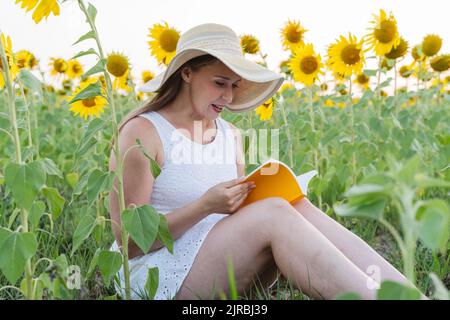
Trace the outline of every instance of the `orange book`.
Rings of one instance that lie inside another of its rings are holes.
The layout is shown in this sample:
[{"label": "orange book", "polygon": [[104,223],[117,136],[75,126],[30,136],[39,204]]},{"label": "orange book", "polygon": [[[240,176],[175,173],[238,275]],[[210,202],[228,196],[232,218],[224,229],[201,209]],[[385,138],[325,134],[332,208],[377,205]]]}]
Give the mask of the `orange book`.
[{"label": "orange book", "polygon": [[243,182],[253,181],[256,186],[249,194],[240,207],[243,207],[253,202],[270,197],[280,197],[293,204],[307,195],[307,189],[309,181],[317,174],[317,170],[313,170],[300,175],[299,176],[295,175],[291,168],[284,163],[274,159],[270,159],[246,176],[245,180]]}]

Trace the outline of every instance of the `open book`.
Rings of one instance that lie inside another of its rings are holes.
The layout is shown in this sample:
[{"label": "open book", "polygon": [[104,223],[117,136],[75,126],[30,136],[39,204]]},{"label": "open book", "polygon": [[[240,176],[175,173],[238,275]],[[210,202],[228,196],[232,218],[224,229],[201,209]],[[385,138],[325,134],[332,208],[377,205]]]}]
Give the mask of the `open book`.
[{"label": "open book", "polygon": [[243,182],[254,181],[256,186],[249,194],[240,207],[243,207],[255,201],[270,197],[280,197],[293,204],[307,195],[307,189],[309,181],[319,172],[313,170],[297,176],[294,173],[285,163],[272,159],[270,159],[247,175]]}]

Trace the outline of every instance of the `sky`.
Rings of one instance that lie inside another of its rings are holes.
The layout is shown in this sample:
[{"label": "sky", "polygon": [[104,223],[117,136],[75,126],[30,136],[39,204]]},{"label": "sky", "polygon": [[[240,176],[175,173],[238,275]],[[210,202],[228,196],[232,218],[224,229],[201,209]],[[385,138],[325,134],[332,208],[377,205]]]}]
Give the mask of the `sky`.
[{"label": "sky", "polygon": [[[279,62],[289,56],[288,52],[283,51],[280,38],[280,30],[289,19],[299,21],[303,27],[309,30],[305,35],[305,40],[314,44],[315,49],[325,58],[326,47],[341,35],[347,35],[349,31],[359,37],[366,34],[375,13],[378,14],[380,9],[393,12],[396,17],[400,34],[412,45],[420,43],[424,36],[431,33],[438,33],[443,39],[442,53],[450,53],[450,24],[448,14],[450,7],[450,0],[317,0],[311,1],[292,0],[260,1],[252,0],[229,0],[225,1],[205,0],[176,1],[112,0],[90,0],[98,10],[96,23],[104,49],[108,53],[115,51],[121,52],[128,56],[136,76],[140,77],[141,70],[150,70],[155,73],[162,71],[155,58],[151,56],[148,44],[148,30],[153,24],[165,21],[182,33],[199,24],[210,22],[224,24],[232,28],[238,36],[250,33],[259,39],[262,52],[267,54],[268,67],[277,72]],[[13,50],[27,49],[37,56],[43,68],[48,64],[50,57],[60,57],[68,59],[78,52],[94,46],[94,42],[90,40],[71,46],[79,37],[88,31],[88,26],[75,0],[69,0],[62,4],[60,16],[52,16],[36,25],[29,14],[15,4],[15,0],[0,0],[0,31],[10,36],[13,42]],[[90,56],[79,58],[86,70],[94,64],[94,58]]]}]

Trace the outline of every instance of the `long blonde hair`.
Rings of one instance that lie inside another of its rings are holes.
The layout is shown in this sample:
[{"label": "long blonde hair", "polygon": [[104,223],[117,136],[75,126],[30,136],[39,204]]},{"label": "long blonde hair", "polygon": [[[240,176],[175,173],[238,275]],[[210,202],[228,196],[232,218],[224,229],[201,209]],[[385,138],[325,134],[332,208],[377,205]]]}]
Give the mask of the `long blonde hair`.
[{"label": "long blonde hair", "polygon": [[187,65],[194,72],[205,66],[215,63],[218,59],[212,55],[206,54],[194,58],[186,62],[173,73],[167,80],[152,99],[143,106],[128,113],[121,121],[119,125],[119,132],[127,122],[140,114],[151,111],[156,111],[161,109],[176,98],[181,88],[182,81],[181,72]]}]

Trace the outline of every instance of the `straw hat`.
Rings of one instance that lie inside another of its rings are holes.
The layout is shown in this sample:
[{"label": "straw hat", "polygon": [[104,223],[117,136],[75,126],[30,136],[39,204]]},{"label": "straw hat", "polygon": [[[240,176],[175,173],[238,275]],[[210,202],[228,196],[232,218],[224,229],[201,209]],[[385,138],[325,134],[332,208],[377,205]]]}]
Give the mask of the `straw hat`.
[{"label": "straw hat", "polygon": [[226,107],[233,112],[241,112],[253,109],[261,105],[277,92],[284,80],[283,76],[271,71],[264,67],[254,62],[245,59],[240,44],[240,40],[233,30],[226,26],[212,23],[207,23],[192,28],[180,36],[177,44],[175,57],[171,61],[166,70],[143,85],[138,90],[144,92],[153,92],[158,91],[165,82],[178,68],[191,59],[202,55],[209,54],[217,58],[238,75],[243,78],[234,94],[232,103]]}]

